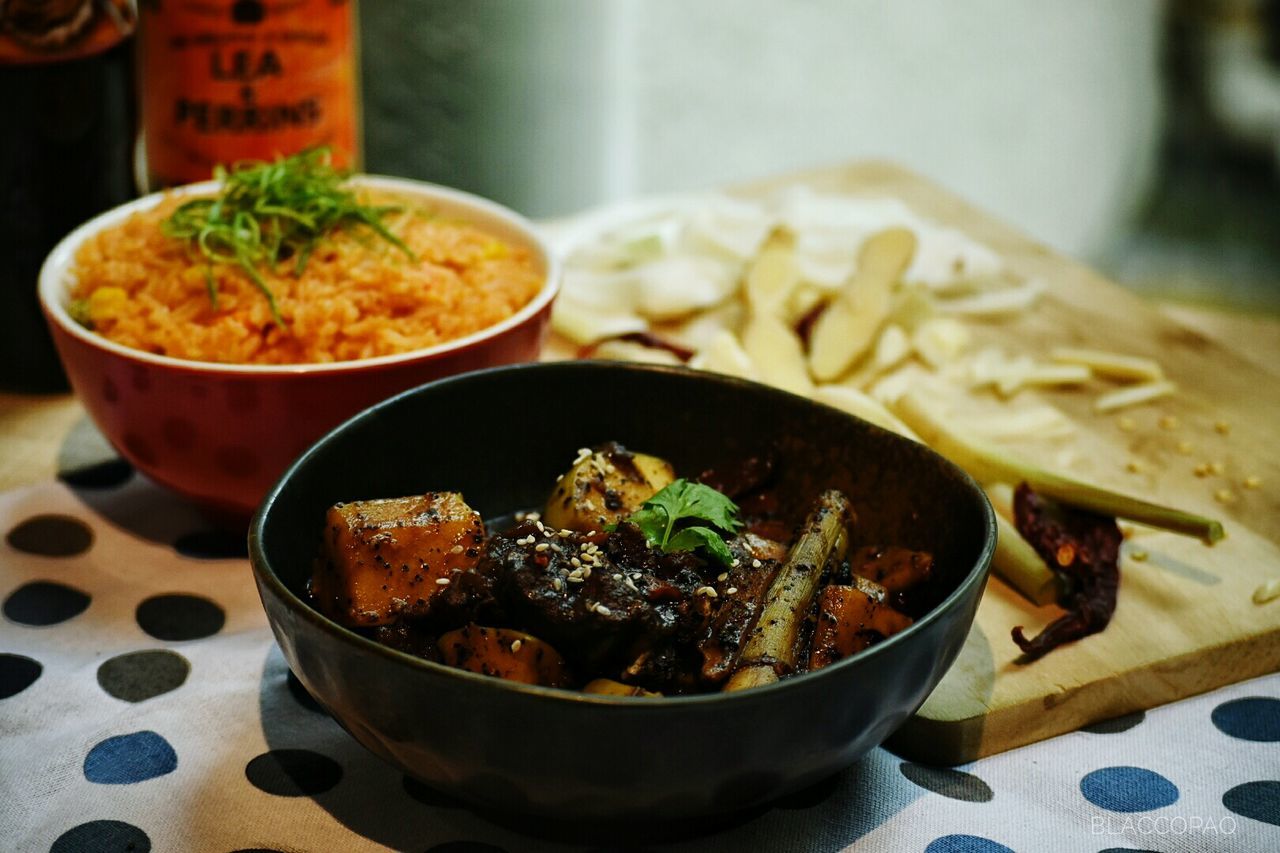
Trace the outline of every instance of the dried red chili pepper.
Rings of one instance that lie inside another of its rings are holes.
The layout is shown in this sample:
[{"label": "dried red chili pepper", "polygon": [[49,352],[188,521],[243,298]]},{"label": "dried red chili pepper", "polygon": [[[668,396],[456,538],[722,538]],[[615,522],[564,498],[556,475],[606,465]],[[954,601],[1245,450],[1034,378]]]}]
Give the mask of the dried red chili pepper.
[{"label": "dried red chili pepper", "polygon": [[1014,513],[1017,529],[1051,568],[1071,580],[1072,588],[1061,602],[1068,612],[1050,624],[1037,636],[1028,641],[1020,625],[1012,630],[1012,638],[1022,651],[1024,663],[1035,660],[1061,645],[1101,631],[1108,625],[1116,606],[1119,581],[1119,551],[1123,536],[1113,518],[1069,507],[1044,499],[1024,483],[1014,491]]}]

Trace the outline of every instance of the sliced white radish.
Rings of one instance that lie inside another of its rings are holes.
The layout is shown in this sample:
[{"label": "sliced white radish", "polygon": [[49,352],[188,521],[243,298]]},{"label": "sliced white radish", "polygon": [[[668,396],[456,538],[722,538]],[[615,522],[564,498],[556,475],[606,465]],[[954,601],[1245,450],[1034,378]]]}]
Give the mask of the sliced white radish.
[{"label": "sliced white radish", "polygon": [[1130,386],[1101,395],[1095,399],[1093,409],[1099,413],[1107,413],[1172,395],[1177,389],[1173,382],[1165,380]]},{"label": "sliced white radish", "polygon": [[1020,314],[1030,309],[1047,289],[1043,282],[1036,280],[1029,280],[1023,284],[996,290],[982,291],[969,296],[947,299],[941,299],[936,302],[939,311],[953,315],[977,317],[997,317]]},{"label": "sliced white radish", "polygon": [[671,255],[636,268],[630,272],[635,276],[636,309],[638,313],[657,321],[680,318],[721,303],[731,295],[736,288],[736,270],[721,261],[706,256],[686,255]]},{"label": "sliced white radish", "polygon": [[722,330],[710,340],[707,346],[700,350],[689,363],[694,368],[751,380],[758,379],[757,372],[751,358],[743,348],[737,337],[727,330]]},{"label": "sliced white radish", "polygon": [[705,247],[713,252],[721,253],[733,259],[744,262],[753,257],[759,250],[776,223],[776,217],[759,204],[727,197],[710,197],[705,206],[694,209],[690,214],[685,225],[684,239],[688,247],[695,250]]},{"label": "sliced white radish", "polygon": [[753,312],[761,315],[782,316],[793,289],[799,284],[800,274],[796,262],[794,236],[784,229],[777,229],[771,233],[756,257],[748,264],[744,277],[744,294],[748,305]]},{"label": "sliced white radish", "polygon": [[859,252],[857,271],[817,319],[810,338],[809,367],[814,377],[820,381],[833,381],[856,363],[867,351],[890,310],[892,287],[910,262],[916,243],[913,233],[903,228],[892,228],[878,233],[864,242]]},{"label": "sliced white radish", "polygon": [[604,341],[594,348],[593,357],[599,359],[658,364],[679,365],[683,363],[677,356],[667,349],[651,347],[632,341],[612,339]]},{"label": "sliced white radish", "polygon": [[805,363],[802,342],[793,329],[779,318],[770,314],[756,314],[750,317],[743,331],[741,341],[742,347],[751,359],[760,380],[766,383],[803,396],[809,396],[813,388]]},{"label": "sliced white radish", "polygon": [[1024,408],[956,419],[958,424],[964,429],[994,440],[1057,438],[1074,434],[1077,430],[1075,423],[1061,411],[1050,405],[1045,404]]},{"label": "sliced white radish", "polygon": [[814,400],[841,410],[911,439],[919,441],[917,436],[882,404],[870,396],[848,386],[834,385],[823,385],[817,387],[812,395]]},{"label": "sliced white radish", "polygon": [[909,337],[902,327],[893,322],[883,328],[877,341],[872,358],[874,368],[879,372],[890,370],[898,365],[911,354],[912,348]]},{"label": "sliced white radish", "polygon": [[603,339],[648,330],[648,322],[637,315],[623,312],[606,312],[594,306],[586,305],[561,295],[554,305],[551,321],[553,329],[559,334],[578,345],[587,345]]},{"label": "sliced white radish", "polygon": [[1151,359],[1091,349],[1071,347],[1055,347],[1051,352],[1051,356],[1054,360],[1062,363],[1083,365],[1091,369],[1096,374],[1122,380],[1158,381],[1164,379],[1164,373],[1160,364]]},{"label": "sliced white radish", "polygon": [[952,318],[938,317],[924,322],[916,330],[912,337],[913,347],[922,360],[931,367],[938,369],[955,360],[968,346],[972,339],[972,331],[959,320]]}]

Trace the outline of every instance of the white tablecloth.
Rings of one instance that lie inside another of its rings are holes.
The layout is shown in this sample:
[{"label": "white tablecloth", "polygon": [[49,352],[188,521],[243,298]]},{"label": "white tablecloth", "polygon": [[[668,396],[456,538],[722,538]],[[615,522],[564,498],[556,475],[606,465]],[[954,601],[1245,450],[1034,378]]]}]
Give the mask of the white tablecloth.
[{"label": "white tablecloth", "polygon": [[239,538],[215,532],[193,511],[120,466],[101,470],[75,487],[51,482],[0,496],[0,786],[0,848],[24,851],[357,851],[390,849],[455,853],[615,849],[713,851],[782,850],[992,853],[1007,851],[1140,849],[1165,851],[1280,850],[1280,675],[1265,677],[950,770],[914,766],[879,748],[842,775],[696,838],[620,837],[525,822],[495,823],[405,777],[368,753],[316,708],[290,675],[265,621]]}]

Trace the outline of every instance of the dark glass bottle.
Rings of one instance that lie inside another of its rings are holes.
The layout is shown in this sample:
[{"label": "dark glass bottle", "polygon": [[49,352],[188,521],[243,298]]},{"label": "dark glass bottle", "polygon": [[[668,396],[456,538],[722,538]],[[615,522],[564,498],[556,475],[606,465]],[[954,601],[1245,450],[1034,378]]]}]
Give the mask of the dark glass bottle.
[{"label": "dark glass bottle", "polygon": [[44,258],[62,237],[87,219],[136,195],[132,155],[136,133],[132,42],[137,18],[130,0],[87,0],[81,1],[11,0],[0,4],[0,389],[31,392],[63,391],[67,386],[38,306],[35,283]]}]

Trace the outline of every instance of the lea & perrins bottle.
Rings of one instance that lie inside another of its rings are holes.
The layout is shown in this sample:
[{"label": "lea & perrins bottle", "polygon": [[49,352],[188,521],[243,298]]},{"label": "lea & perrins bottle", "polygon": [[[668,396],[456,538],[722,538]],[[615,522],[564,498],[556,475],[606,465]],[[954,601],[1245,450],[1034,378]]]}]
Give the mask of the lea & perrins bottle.
[{"label": "lea & perrins bottle", "polygon": [[140,0],[139,52],[141,104],[147,187],[151,190],[210,178],[214,166],[244,160],[269,160],[321,144],[330,147],[335,165],[358,169],[361,153],[355,0]]}]

